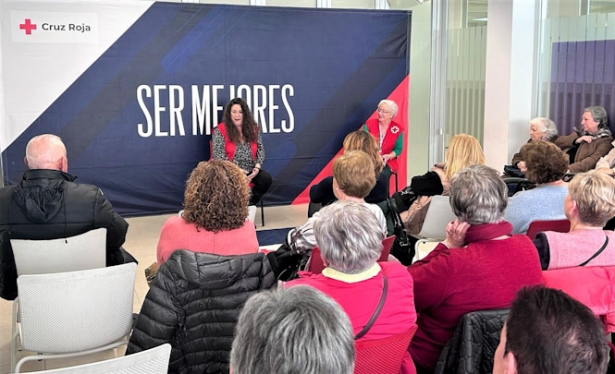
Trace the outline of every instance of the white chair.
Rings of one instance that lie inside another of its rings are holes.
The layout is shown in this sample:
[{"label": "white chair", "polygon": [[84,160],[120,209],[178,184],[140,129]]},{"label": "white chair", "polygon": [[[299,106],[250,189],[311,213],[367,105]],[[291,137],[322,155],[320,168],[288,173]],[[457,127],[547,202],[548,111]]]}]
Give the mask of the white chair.
[{"label": "white chair", "polygon": [[[11,344],[11,364],[12,372],[19,372],[23,363],[34,360],[71,357],[107,350],[126,344],[132,327],[134,284],[136,264],[131,263],[110,267],[72,272],[19,276],[17,280],[19,304],[14,303],[13,314],[13,332]],[[40,353],[36,355],[25,356],[17,362],[18,341],[22,349]]]},{"label": "white chair", "polygon": [[55,273],[100,268],[106,267],[106,228],[99,228],[85,233],[67,238],[43,240],[10,239],[18,275]]},{"label": "white chair", "polygon": [[168,365],[170,357],[171,348],[171,344],[164,344],[157,347],[131,355],[79,366],[70,367],[43,371],[39,371],[40,374],[166,374],[168,371]]},{"label": "white chair", "polygon": [[[435,243],[443,241],[446,237],[446,227],[449,222],[453,221],[457,218],[453,212],[450,203],[450,198],[447,196],[442,196],[438,195],[432,197],[430,204],[428,208],[424,222],[420,232],[417,237],[419,240],[415,243],[415,248],[417,259],[423,258],[419,254],[426,251],[421,251],[421,246],[427,243]],[[436,246],[434,244],[431,249]]]}]

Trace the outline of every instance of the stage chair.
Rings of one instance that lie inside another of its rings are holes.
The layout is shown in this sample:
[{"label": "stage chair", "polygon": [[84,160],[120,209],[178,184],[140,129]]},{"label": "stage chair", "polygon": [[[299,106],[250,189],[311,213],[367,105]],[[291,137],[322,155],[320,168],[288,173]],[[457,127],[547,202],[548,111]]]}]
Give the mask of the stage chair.
[{"label": "stage chair", "polygon": [[539,232],[551,231],[565,233],[570,231],[570,221],[567,219],[562,219],[560,220],[540,220],[532,221],[529,226],[526,235],[532,240],[534,240]]},{"label": "stage chair", "polygon": [[[322,259],[321,253],[318,247],[314,247],[312,250],[309,262],[307,271],[313,274],[321,274],[325,267],[324,263]],[[392,247],[395,239],[394,235],[384,238],[382,242],[383,248],[381,255],[377,261],[380,262],[387,262]]]},{"label": "stage chair", "polygon": [[46,240],[36,240],[10,239],[18,275],[43,274],[103,268],[106,266],[106,228],[99,228],[85,233],[67,238],[62,238]]},{"label": "stage chair", "polygon": [[71,367],[36,372],[42,374],[80,374],[84,373],[91,374],[166,374],[168,371],[168,365],[170,357],[171,348],[171,344],[164,344],[157,347],[144,351],[130,355],[93,363]]},{"label": "stage chair", "polygon": [[375,373],[384,374],[399,374],[404,357],[413,336],[416,331],[418,326],[414,325],[406,332],[386,338],[377,340],[364,341],[360,340],[355,343],[356,353],[354,374],[371,374]]},{"label": "stage chair", "polygon": [[[121,265],[97,269],[50,274],[30,275],[21,275],[17,280],[19,295],[19,303],[14,303],[11,348],[11,364],[12,372],[18,373],[24,363],[28,361],[79,356],[111,349],[128,343],[128,336],[132,328],[134,284],[136,263],[130,263]],[[26,356],[17,361],[18,344],[24,350],[34,351],[39,354]]]},{"label": "stage chair", "polygon": [[450,204],[450,200],[448,196],[437,195],[432,197],[423,225],[419,234],[413,237],[418,239],[415,245],[415,250],[417,254],[419,251],[419,247],[425,243],[432,242],[442,242],[446,237],[446,226],[457,218],[453,212]]}]

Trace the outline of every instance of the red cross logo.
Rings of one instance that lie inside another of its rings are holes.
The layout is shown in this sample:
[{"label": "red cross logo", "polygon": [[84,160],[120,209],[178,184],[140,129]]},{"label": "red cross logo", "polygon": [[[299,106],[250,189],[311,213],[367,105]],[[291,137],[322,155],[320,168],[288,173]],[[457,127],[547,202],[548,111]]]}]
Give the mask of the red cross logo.
[{"label": "red cross logo", "polygon": [[24,23],[19,25],[19,28],[23,30],[25,30],[26,35],[31,35],[32,31],[32,30],[36,30],[37,28],[36,24],[32,24],[30,19],[25,19]]}]

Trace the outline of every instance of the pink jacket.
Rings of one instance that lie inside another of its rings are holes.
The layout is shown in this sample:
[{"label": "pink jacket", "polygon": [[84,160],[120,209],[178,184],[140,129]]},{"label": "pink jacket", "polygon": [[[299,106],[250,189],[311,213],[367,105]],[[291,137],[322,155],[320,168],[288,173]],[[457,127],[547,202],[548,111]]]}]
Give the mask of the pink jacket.
[{"label": "pink jacket", "polygon": [[608,333],[615,333],[615,267],[599,267],[578,267],[544,271],[543,276],[546,286],[551,288],[560,289],[590,308],[596,315],[601,317]]},{"label": "pink jacket", "polygon": [[[381,271],[375,270],[376,274],[368,279],[351,283],[331,278],[326,275],[333,269],[325,269],[322,274],[314,275],[288,282],[287,286],[304,285],[311,286],[330,296],[339,303],[348,315],[353,326],[355,336],[359,333],[371,318],[381,298],[383,287],[382,272],[386,275],[388,282],[388,291],[385,303],[375,323],[362,339],[369,340],[382,339],[405,332],[416,323],[417,316],[414,303],[413,281],[406,269],[400,263],[392,262],[380,262]],[[408,354],[403,368],[407,372],[413,372],[414,366]]]},{"label": "pink jacket", "polygon": [[229,231],[221,231],[216,233],[199,228],[197,232],[196,224],[187,222],[182,218],[178,216],[172,216],[165,223],[162,228],[159,241],[157,247],[157,263],[162,264],[176,249],[183,249],[195,252],[202,252],[226,256],[231,255],[239,255],[259,252],[259,246],[254,225],[251,221],[246,220],[245,224],[241,227],[237,229]]}]

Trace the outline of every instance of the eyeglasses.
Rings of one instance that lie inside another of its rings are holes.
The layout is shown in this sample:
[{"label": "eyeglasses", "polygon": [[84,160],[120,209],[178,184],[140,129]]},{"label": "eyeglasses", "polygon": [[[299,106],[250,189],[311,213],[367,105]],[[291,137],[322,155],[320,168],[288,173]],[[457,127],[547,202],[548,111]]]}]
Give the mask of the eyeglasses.
[{"label": "eyeglasses", "polygon": [[389,111],[387,111],[383,109],[379,108],[377,110],[378,113],[382,113],[387,114],[391,112]]}]

